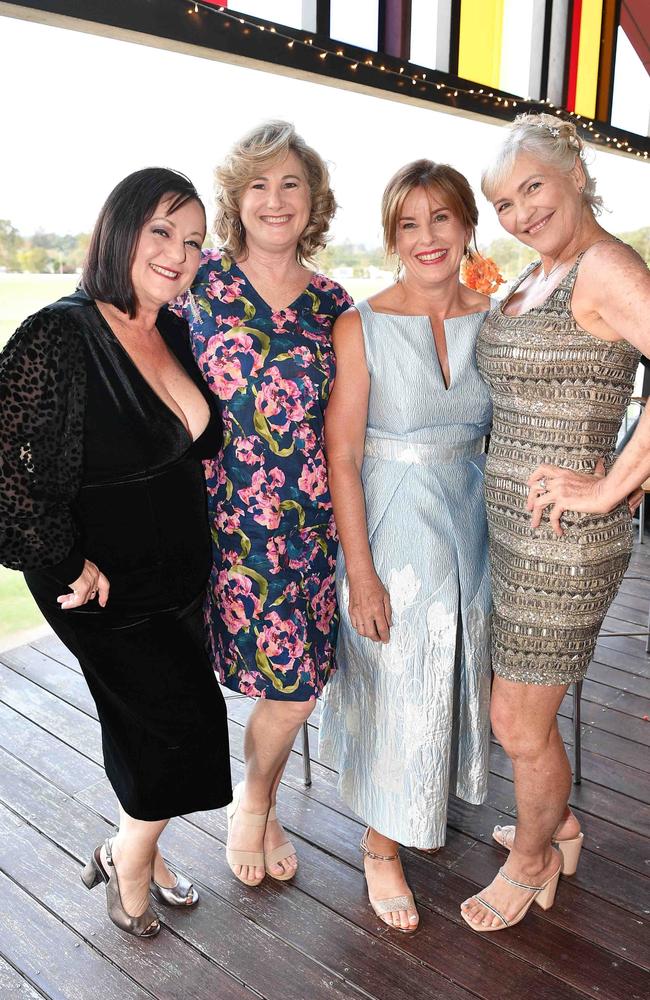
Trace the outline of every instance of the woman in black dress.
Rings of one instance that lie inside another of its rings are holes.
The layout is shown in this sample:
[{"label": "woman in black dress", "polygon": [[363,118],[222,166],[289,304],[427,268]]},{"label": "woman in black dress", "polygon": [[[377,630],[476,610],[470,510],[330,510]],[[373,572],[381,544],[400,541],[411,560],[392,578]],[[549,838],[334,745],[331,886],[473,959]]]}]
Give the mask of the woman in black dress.
[{"label": "woman in black dress", "polygon": [[199,897],[187,879],[168,870],[156,845],[170,816],[225,806],[231,797],[225,704],[204,647],[202,602],[212,560],[201,459],[219,451],[222,433],[220,414],[190,352],[186,323],[161,307],[189,287],[197,270],[205,229],[205,211],[193,185],[174,171],[149,167],[125,178],[108,197],[92,236],[80,290],[26,319],[0,356],[1,441],[0,490],[0,559],[5,565],[22,570],[35,600],[51,627],[78,659],[98,709],[106,772],[120,803],[120,827],[116,837],[96,849],[81,877],[89,888],[104,880],[110,918],[122,929],[137,936],[155,935],[161,927],[149,904],[149,894],[170,905],[192,905]]}]

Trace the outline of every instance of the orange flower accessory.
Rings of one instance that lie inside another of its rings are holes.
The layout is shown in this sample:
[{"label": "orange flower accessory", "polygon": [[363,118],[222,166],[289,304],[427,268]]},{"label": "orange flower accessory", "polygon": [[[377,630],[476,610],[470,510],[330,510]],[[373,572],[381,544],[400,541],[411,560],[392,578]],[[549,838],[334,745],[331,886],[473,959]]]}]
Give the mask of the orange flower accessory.
[{"label": "orange flower accessory", "polygon": [[484,257],[474,252],[464,258],[461,267],[461,280],[467,287],[487,295],[495,293],[500,285],[506,282],[501,274],[496,263],[493,259]]}]

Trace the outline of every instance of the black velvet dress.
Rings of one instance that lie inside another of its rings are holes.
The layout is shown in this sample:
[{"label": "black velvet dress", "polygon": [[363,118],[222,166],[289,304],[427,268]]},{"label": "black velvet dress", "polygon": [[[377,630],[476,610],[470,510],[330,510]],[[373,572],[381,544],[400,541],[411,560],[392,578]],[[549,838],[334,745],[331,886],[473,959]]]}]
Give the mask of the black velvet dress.
[{"label": "black velvet dress", "polygon": [[[162,337],[211,407],[210,423],[196,441],[142,376],[91,300],[81,291],[38,312],[19,328],[0,359],[2,463],[0,470],[0,562],[22,570],[39,608],[57,634],[78,659],[98,709],[107,775],[126,813],[140,820],[158,820],[193,811],[222,807],[232,799],[225,703],[205,650],[202,602],[212,562],[202,459],[216,455],[223,436],[219,412],[190,352],[186,324],[163,309],[157,323]],[[75,610],[62,610],[55,600],[81,572],[85,557],[95,563],[111,582],[109,600],[103,610],[96,599]]]}]

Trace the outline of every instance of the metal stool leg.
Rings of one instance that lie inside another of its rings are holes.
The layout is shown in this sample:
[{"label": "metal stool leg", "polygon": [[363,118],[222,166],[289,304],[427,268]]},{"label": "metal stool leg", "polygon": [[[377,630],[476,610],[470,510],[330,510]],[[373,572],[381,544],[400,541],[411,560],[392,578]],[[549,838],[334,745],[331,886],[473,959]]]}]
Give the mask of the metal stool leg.
[{"label": "metal stool leg", "polygon": [[582,681],[577,681],[574,683],[573,698],[573,717],[574,739],[574,784],[577,785],[581,783],[581,705]]},{"label": "metal stool leg", "polygon": [[638,511],[639,517],[639,521],[638,540],[639,544],[644,544],[644,534],[645,512],[646,495],[644,491]]},{"label": "metal stool leg", "polygon": [[303,778],[305,787],[309,787],[312,783],[311,772],[308,723],[305,721],[303,724]]}]

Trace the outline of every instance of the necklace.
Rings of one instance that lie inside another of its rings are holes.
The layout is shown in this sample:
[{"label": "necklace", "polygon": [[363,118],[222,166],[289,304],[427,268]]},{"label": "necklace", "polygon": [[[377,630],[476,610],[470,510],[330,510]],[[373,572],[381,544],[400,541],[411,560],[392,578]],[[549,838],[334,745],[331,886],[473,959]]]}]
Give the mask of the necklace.
[{"label": "necklace", "polygon": [[542,276],[543,274],[542,281],[547,282],[554,273],[559,268],[564,264],[568,262],[560,260],[557,264],[556,263],[546,275],[543,271],[543,265],[542,268]]},{"label": "necklace", "polygon": [[548,274],[544,274],[544,268],[542,264],[542,281],[546,282],[551,276],[553,274],[557,271],[558,267],[562,267],[563,264],[567,264],[574,259],[573,254],[571,257],[567,257],[566,260],[558,260],[557,264],[554,264]]}]

